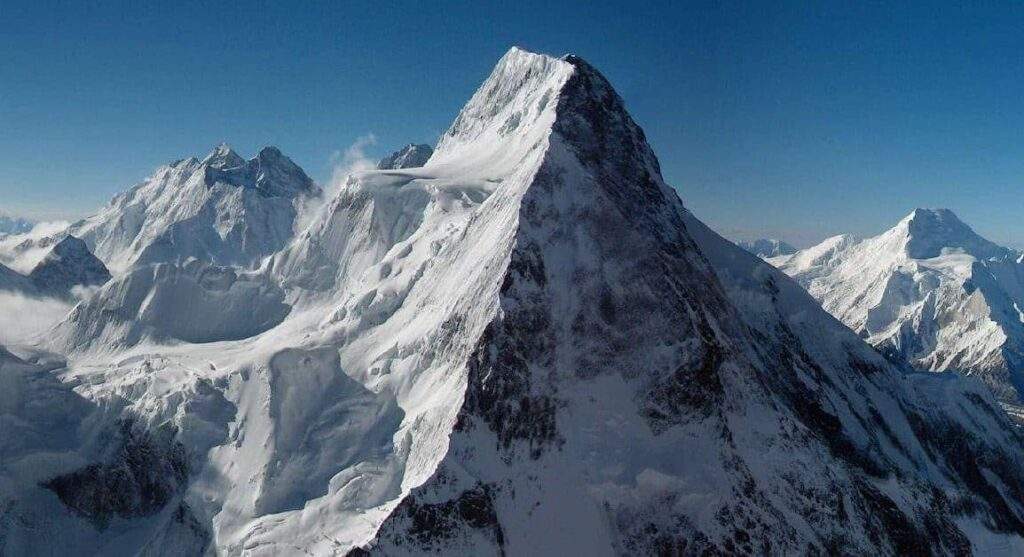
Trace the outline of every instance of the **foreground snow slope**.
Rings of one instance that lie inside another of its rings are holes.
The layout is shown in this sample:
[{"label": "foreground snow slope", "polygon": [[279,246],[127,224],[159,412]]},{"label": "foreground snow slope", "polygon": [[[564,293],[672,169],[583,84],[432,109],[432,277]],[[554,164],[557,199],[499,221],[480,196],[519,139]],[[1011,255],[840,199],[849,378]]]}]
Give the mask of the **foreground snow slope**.
[{"label": "foreground snow slope", "polygon": [[790,256],[770,260],[800,282],[826,309],[896,361],[905,361],[916,369],[936,371],[953,370],[976,376],[986,383],[1001,401],[1018,407],[1024,402],[1024,265],[1021,253],[992,243],[979,236],[947,209],[917,209],[887,232],[858,242],[849,237],[836,237]]},{"label": "foreground snow slope", "polygon": [[[284,247],[245,272],[191,251],[191,242],[158,266],[138,264],[73,312],[52,343],[4,356],[0,460],[0,552],[173,555],[394,554],[585,554],[849,552],[855,554],[964,553],[1019,548],[1024,527],[1024,445],[985,389],[956,376],[904,375],[830,316],[785,275],[714,234],[688,213],[660,175],[657,159],[606,79],[577,56],[558,59],[511,49],[459,115],[425,167],[355,173]],[[289,312],[277,324],[226,331],[209,307],[246,313],[243,301],[263,297],[232,294],[238,282],[279,287]],[[68,349],[66,366],[42,348]],[[198,339],[180,332],[207,331]]]}]

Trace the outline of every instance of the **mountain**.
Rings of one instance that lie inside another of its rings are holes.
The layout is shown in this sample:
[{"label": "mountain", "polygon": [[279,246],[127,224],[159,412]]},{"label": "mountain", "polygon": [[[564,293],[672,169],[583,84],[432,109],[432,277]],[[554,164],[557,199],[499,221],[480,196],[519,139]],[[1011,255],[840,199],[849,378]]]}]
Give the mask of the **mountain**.
[{"label": "mountain", "polygon": [[26,219],[0,214],[0,236],[7,235],[13,235],[22,234],[28,232],[33,228],[34,224],[33,222]]},{"label": "mountain", "polygon": [[82,239],[98,258],[118,274],[137,264],[164,263],[180,263],[192,257],[218,264],[250,266],[284,247],[292,236],[298,209],[305,199],[319,195],[319,189],[304,171],[274,147],[266,147],[251,159],[245,160],[226,145],[220,145],[201,161],[189,158],[161,167],[147,180],[117,197],[97,214],[70,226],[68,233]]},{"label": "mountain", "polygon": [[108,281],[112,276],[100,260],[91,253],[83,241],[69,234],[56,243],[28,276],[31,281],[41,292],[60,297],[69,296],[72,289],[77,286],[86,287],[100,286]]},{"label": "mountain", "polygon": [[424,144],[409,144],[401,149],[392,153],[378,162],[377,168],[384,170],[393,170],[420,167],[424,166],[433,154],[433,150],[431,146]]},{"label": "mountain", "polygon": [[736,245],[761,258],[769,258],[784,255],[790,255],[798,251],[795,247],[783,241],[776,239],[759,239],[754,241],[740,242]]},{"label": "mountain", "polygon": [[1024,405],[1024,313],[1024,260],[1021,253],[995,244],[981,237],[946,209],[917,209],[880,236],[857,241],[848,236],[836,237],[787,257],[770,260],[803,285],[823,307],[893,359],[926,371],[957,371],[980,378],[1005,404]]},{"label": "mountain", "polygon": [[[53,369],[18,364],[0,398],[8,402],[0,430],[0,554],[145,554],[554,554],[986,554],[1024,550],[1024,440],[983,386],[954,374],[904,374],[827,313],[787,276],[711,231],[690,214],[660,175],[659,162],[607,79],[578,56],[555,58],[511,49],[453,122],[424,168],[353,172],[294,238],[243,279],[279,284],[289,310],[279,323],[193,338],[178,334],[221,317],[191,308],[195,286],[232,291],[224,264],[201,260],[135,266],[124,275],[141,287],[111,280],[93,299],[105,301],[92,317],[65,323],[90,345]],[[196,305],[227,308],[224,323],[240,321],[249,291]],[[146,271],[178,278],[179,291],[155,294]],[[28,419],[55,426],[60,435],[25,427]],[[92,331],[89,324],[106,317],[114,326]],[[176,327],[156,333],[166,314]]]}]

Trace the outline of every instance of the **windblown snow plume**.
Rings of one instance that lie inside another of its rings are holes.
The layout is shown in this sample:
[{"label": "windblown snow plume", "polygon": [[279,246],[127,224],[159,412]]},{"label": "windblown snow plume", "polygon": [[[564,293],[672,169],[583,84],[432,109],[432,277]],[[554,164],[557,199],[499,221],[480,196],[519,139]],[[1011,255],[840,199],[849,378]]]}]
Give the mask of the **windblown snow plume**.
[{"label": "windblown snow plume", "polygon": [[505,55],[443,136],[425,167],[351,170],[308,226],[288,238],[277,233],[292,229],[294,180],[260,185],[261,170],[220,148],[205,160],[174,163],[74,228],[119,272],[92,299],[78,305],[47,341],[0,360],[2,427],[0,439],[0,554],[286,555],[788,554],[986,554],[1024,550],[1024,442],[984,387],[952,374],[905,374],[826,313],[792,279],[704,227],[661,178],[658,160],[607,79],[579,57],[554,58],[513,48]]}]

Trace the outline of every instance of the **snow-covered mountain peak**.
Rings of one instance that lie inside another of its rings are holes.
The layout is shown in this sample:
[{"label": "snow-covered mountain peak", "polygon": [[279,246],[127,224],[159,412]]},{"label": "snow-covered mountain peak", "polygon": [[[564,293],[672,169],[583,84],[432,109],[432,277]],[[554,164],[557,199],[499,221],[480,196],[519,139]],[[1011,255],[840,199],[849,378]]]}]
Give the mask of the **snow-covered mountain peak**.
[{"label": "snow-covered mountain peak", "polygon": [[554,119],[554,105],[561,88],[573,72],[573,66],[567,62],[550,56],[532,53],[513,47],[499,61],[490,75],[465,106],[439,141],[429,165],[444,164],[459,156],[490,157],[500,159],[499,144],[507,148],[510,139],[531,146],[547,134]]},{"label": "snow-covered mountain peak", "polygon": [[[1024,486],[1019,439],[986,393],[954,378],[906,377],[819,308],[792,280],[712,232],[686,211],[659,174],[657,159],[607,79],[577,57],[554,58],[512,49],[471,99],[424,168],[355,172],[288,245],[251,271],[210,263],[267,238],[253,210],[276,214],[289,198],[261,196],[226,179],[248,180],[247,163],[215,168],[199,162],[161,170],[101,218],[107,237],[142,236],[150,253],[187,260],[135,266],[76,308],[58,334],[74,350],[55,385],[13,389],[15,396],[45,392],[81,397],[82,411],[48,403],[42,418],[79,424],[62,446],[43,431],[0,437],[0,457],[21,465],[9,478],[0,466],[4,513],[0,513],[0,553],[55,552],[73,542],[81,554],[444,554],[448,555],[639,554],[906,553],[928,546],[936,553],[967,553],[975,543],[1013,543],[1024,530]],[[71,455],[40,472],[31,467],[59,449]]]},{"label": "snow-covered mountain peak", "polygon": [[102,262],[91,253],[84,241],[71,235],[66,235],[56,243],[45,257],[32,271],[29,276],[35,286],[42,292],[53,296],[64,297],[70,296],[72,288],[78,286],[90,287],[99,286],[107,282],[112,277]]},{"label": "snow-covered mountain peak", "polygon": [[830,239],[790,256],[773,258],[769,261],[797,280],[821,303],[823,307],[896,361],[903,361],[916,368],[935,371],[956,370],[980,377],[1002,401],[1016,405],[1024,404],[1024,397],[1019,389],[1024,375],[1024,320],[1019,308],[1024,308],[1024,266],[1019,252],[994,244],[976,233],[948,209],[916,209],[886,232],[857,242],[848,236]]},{"label": "snow-covered mountain peak", "polygon": [[906,240],[903,247],[908,257],[915,259],[929,259],[937,257],[948,251],[961,251],[979,259],[1007,256],[1011,251],[983,238],[974,232],[968,225],[964,223],[949,209],[927,209],[917,208],[903,219],[891,230],[891,234]]},{"label": "snow-covered mountain peak", "polygon": [[0,213],[0,236],[7,235],[14,235],[23,234],[30,231],[33,227],[34,223],[26,219],[2,213]]},{"label": "snow-covered mountain peak", "polygon": [[319,189],[304,171],[275,147],[267,147],[247,161],[228,146],[221,144],[202,160],[187,158],[159,168],[147,180],[117,197],[97,214],[72,225],[68,232],[81,238],[110,269],[121,272],[138,263],[179,262],[192,257],[218,264],[251,266],[265,256],[280,250],[292,237],[299,198],[319,195]]},{"label": "snow-covered mountain peak", "polygon": [[778,239],[768,238],[764,238],[751,241],[742,241],[737,244],[749,252],[764,259],[794,254],[798,250],[787,242]]},{"label": "snow-covered mountain peak", "polygon": [[245,160],[226,143],[222,143],[217,146],[203,159],[202,163],[208,166],[219,169],[234,168],[244,164]]},{"label": "snow-covered mountain peak", "polygon": [[292,198],[300,194],[312,192],[316,187],[313,182],[302,169],[275,147],[265,147],[258,152],[256,156],[247,161],[225,145],[221,145],[210,154],[202,163],[207,169],[206,175],[207,185],[211,186],[218,181],[238,187],[253,189],[262,195],[268,197],[281,197]]}]

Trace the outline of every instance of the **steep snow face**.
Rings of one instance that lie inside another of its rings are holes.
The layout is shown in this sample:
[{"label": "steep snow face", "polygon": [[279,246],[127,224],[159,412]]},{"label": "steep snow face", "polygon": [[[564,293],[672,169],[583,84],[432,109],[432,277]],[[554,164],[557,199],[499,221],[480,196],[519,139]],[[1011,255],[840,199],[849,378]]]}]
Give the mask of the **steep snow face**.
[{"label": "steep snow face", "polygon": [[384,170],[394,170],[410,168],[421,167],[425,165],[433,153],[433,149],[430,145],[422,144],[409,144],[399,150],[392,153],[378,162],[377,169]]},{"label": "steep snow face", "polygon": [[40,291],[57,297],[69,297],[73,288],[78,287],[89,288],[99,286],[107,282],[112,276],[100,260],[93,255],[82,240],[68,235],[55,244],[39,264],[29,273],[29,278]]},{"label": "steep snow face", "polygon": [[317,195],[319,190],[302,170],[276,148],[266,147],[248,162],[223,144],[201,161],[190,158],[160,168],[146,181],[114,199],[108,206],[95,215],[72,225],[67,232],[82,239],[109,268],[119,273],[137,264],[184,261],[192,257],[223,265],[251,265],[282,248],[292,237],[297,205],[304,197]]},{"label": "steep snow face", "polygon": [[[56,330],[55,344],[86,345],[47,373],[53,391],[83,404],[45,405],[52,419],[82,425],[60,440],[29,430],[0,461],[0,487],[12,502],[0,519],[0,552],[50,554],[72,547],[84,554],[252,554],[475,554],[829,553],[985,552],[990,541],[1012,549],[1024,530],[1024,450],[1018,435],[985,392],[956,376],[903,376],[778,271],[711,232],[683,209],[640,130],[604,77],[576,56],[557,59],[512,48],[465,107],[424,168],[356,172],[298,235],[257,270],[243,273],[201,260],[134,267],[71,312],[75,326]],[[290,308],[283,320],[241,331],[222,329],[282,299]],[[38,408],[12,403],[12,424]],[[239,167],[226,151],[214,169]],[[234,291],[238,282],[269,286]]]},{"label": "steep snow face", "polygon": [[886,233],[858,242],[849,237],[839,237],[789,256],[770,260],[799,281],[826,309],[887,354],[918,369],[936,371],[953,370],[980,377],[1005,404],[1021,405],[1024,379],[1024,325],[1020,308],[1024,308],[1024,266],[1019,253],[981,238],[950,211],[917,209]]},{"label": "steep snow face", "polygon": [[775,239],[759,239],[754,241],[744,242],[739,242],[738,245],[744,249],[762,258],[770,258],[785,255],[790,255],[798,251],[795,247],[781,240]]}]

